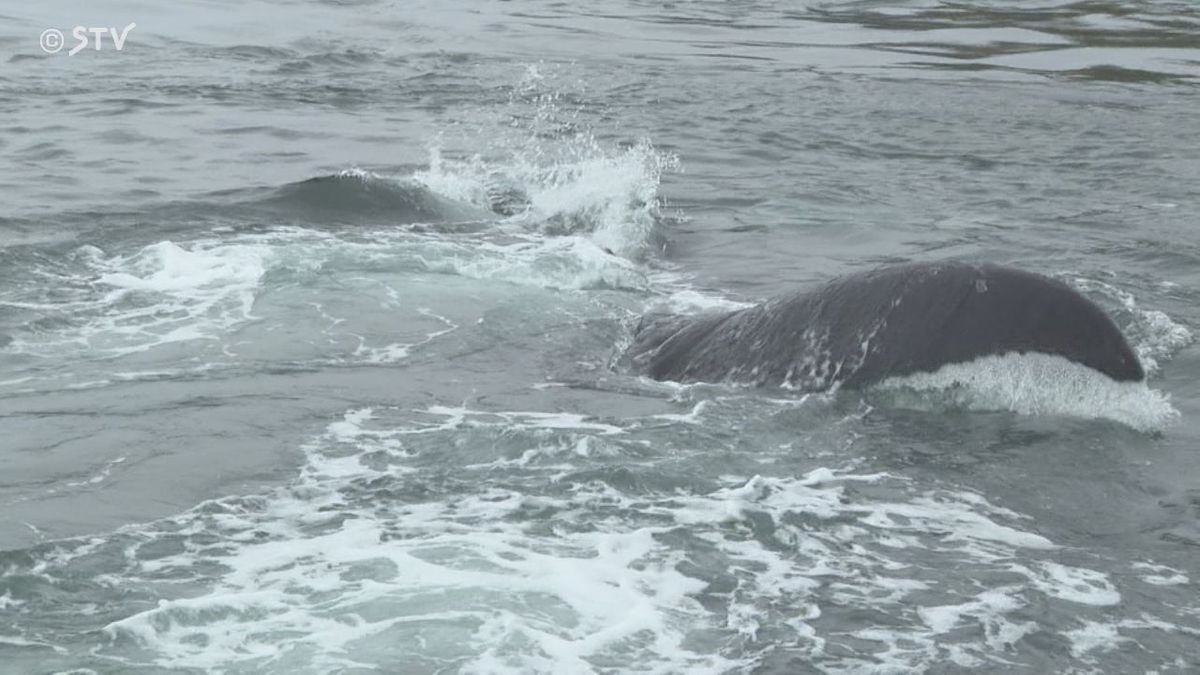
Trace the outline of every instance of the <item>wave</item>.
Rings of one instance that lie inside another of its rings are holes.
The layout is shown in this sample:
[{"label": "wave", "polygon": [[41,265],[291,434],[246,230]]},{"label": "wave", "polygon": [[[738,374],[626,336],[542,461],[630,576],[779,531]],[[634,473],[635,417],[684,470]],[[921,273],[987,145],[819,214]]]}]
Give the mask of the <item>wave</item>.
[{"label": "wave", "polygon": [[946,365],[935,372],[890,378],[873,387],[871,391],[885,393],[885,403],[893,406],[932,410],[961,409],[981,411],[1005,410],[1027,415],[1058,415],[1091,419],[1108,419],[1145,432],[1162,431],[1181,415],[1171,404],[1169,395],[1151,388],[1144,382],[1117,382],[1098,372],[1055,355],[1029,353],[982,357],[968,363]]},{"label": "wave", "polygon": [[589,239],[598,247],[628,259],[638,259],[663,246],[662,223],[668,220],[659,191],[663,174],[680,169],[677,156],[656,149],[648,138],[614,144],[602,141],[590,128],[577,126],[575,114],[560,106],[560,93],[546,88],[536,68],[531,68],[517,89],[532,102],[514,100],[509,119],[497,120],[463,141],[464,150],[446,151],[440,138],[429,150],[428,166],[387,175],[355,168],[274,188],[240,189],[214,195],[219,200],[233,199],[232,207],[300,223],[395,225],[478,223],[483,231],[536,234],[547,238],[580,237]]},{"label": "wave", "polygon": [[[666,220],[658,193],[662,173],[678,168],[678,158],[656,150],[647,139],[617,150],[606,150],[589,134],[538,151],[514,150],[488,161],[478,155],[447,159],[439,148],[430,148],[428,166],[405,175],[387,176],[355,168],[270,189],[239,189],[211,195],[218,200],[232,198],[233,215],[267,217],[298,223],[369,225],[427,225],[476,223],[476,230],[503,233],[525,232],[549,238],[584,237],[608,252],[633,260],[663,246],[662,223]],[[190,207],[210,209],[211,205],[194,205]]]},{"label": "wave", "polygon": [[318,221],[324,223],[386,222],[392,224],[437,223],[480,220],[496,216],[491,211],[468,202],[458,201],[438,193],[411,179],[387,177],[359,169],[349,169],[335,174],[316,177],[270,190],[267,195],[240,202],[239,206],[295,217],[303,221]]}]

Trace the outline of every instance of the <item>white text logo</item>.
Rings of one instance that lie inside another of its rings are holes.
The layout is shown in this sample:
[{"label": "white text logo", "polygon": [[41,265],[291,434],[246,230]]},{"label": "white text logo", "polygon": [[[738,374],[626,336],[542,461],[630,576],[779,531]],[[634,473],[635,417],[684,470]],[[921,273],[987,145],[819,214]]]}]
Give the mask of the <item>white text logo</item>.
[{"label": "white text logo", "polygon": [[[71,36],[76,40],[76,44],[67,52],[72,56],[91,45],[98,51],[106,48],[108,42],[111,42],[111,48],[121,51],[130,32],[136,27],[136,23],[130,23],[122,29],[111,27],[97,27],[75,26],[71,32]],[[65,45],[65,35],[58,29],[51,28],[42,32],[39,42],[41,47],[45,52],[53,54],[62,50]]]}]

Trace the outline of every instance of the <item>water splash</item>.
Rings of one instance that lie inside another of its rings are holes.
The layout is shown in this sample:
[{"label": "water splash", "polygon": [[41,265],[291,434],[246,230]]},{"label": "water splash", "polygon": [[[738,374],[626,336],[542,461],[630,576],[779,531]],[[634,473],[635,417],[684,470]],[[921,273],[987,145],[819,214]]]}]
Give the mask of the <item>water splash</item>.
[{"label": "water splash", "polygon": [[921,373],[887,379],[874,387],[875,391],[889,393],[890,404],[929,409],[1007,410],[1026,415],[1061,415],[1084,418],[1113,420],[1141,431],[1160,431],[1178,419],[1180,413],[1171,405],[1169,395],[1151,388],[1144,382],[1117,382],[1099,372],[1055,355],[1029,353],[985,356],[968,363],[946,365],[932,373]]}]

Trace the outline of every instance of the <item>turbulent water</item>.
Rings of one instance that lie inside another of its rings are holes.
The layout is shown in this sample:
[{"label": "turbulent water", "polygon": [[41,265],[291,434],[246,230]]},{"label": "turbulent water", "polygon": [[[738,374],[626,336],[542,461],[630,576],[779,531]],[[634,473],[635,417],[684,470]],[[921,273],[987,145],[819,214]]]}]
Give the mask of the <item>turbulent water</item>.
[{"label": "turbulent water", "polygon": [[[1200,662],[1200,361],[1192,336],[1200,322],[1200,7],[1171,1],[545,2],[196,0],[8,3],[0,16],[0,565],[0,673],[830,672],[1197,672]],[[1053,357],[994,357],[857,391],[822,394],[652,382],[616,367],[641,313],[729,308],[890,261],[952,259],[1001,262],[1064,279],[1110,312],[1148,366],[1148,382],[1122,385]],[[72,27],[133,24],[124,44],[69,53]],[[64,31],[68,49],[46,55],[37,42],[47,27]]]}]

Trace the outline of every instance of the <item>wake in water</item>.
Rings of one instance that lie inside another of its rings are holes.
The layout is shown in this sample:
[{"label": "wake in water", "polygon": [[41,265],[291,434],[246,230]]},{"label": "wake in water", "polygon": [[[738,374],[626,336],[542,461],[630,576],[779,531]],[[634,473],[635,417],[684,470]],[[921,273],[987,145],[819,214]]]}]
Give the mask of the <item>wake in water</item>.
[{"label": "wake in water", "polygon": [[[68,355],[89,360],[135,357],[134,371],[177,371],[179,354],[188,349],[191,368],[216,369],[270,351],[299,363],[399,360],[437,328],[417,333],[414,339],[387,340],[380,327],[346,312],[329,313],[330,297],[345,296],[344,307],[357,307],[369,318],[380,307],[392,309],[414,303],[426,310],[453,300],[454,294],[423,293],[440,275],[551,290],[647,292],[665,275],[638,262],[661,237],[658,189],[663,172],[677,167],[677,160],[642,140],[626,147],[604,147],[587,128],[543,139],[540,128],[560,112],[553,96],[530,94],[535,107],[530,126],[493,148],[493,160],[477,155],[451,160],[434,147],[427,167],[397,177],[355,169],[266,190],[240,190],[214,195],[220,206],[204,208],[230,221],[196,237],[150,243],[119,241],[104,245],[114,252],[134,244],[134,253],[111,253],[91,244],[67,251],[60,262],[33,258],[9,270],[15,281],[0,293],[0,305],[14,312],[0,331],[9,352],[27,359],[39,375],[12,377],[10,383],[28,388],[32,379],[73,380],[69,372],[54,373],[44,360]],[[311,350],[272,338],[284,321],[312,327],[325,338]],[[307,292],[327,297],[311,304],[300,299]],[[338,355],[330,359],[317,356],[331,345]],[[263,218],[282,224],[246,226]],[[175,213],[188,205],[172,204],[164,212]],[[521,84],[517,89],[528,94],[534,85]],[[113,380],[99,376],[88,383]]]},{"label": "wake in water", "polygon": [[[621,420],[570,414],[434,406],[423,410],[353,409],[305,447],[306,463],[294,485],[256,497],[210,501],[180,516],[124,529],[110,536],[47,544],[8,562],[5,597],[15,597],[7,635],[38,652],[43,663],[67,662],[82,649],[117,667],[179,667],[238,672],[384,667],[397,662],[420,672],[448,666],[463,672],[600,670],[638,664],[645,672],[717,672],[805,663],[833,671],[920,669],[949,662],[961,667],[1003,666],[1040,639],[1065,640],[1084,661],[1106,648],[1098,633],[1142,641],[1160,631],[1198,631],[1170,611],[1132,623],[1104,618],[1126,593],[1163,593],[1181,582],[1178,571],[1144,562],[1120,578],[1088,567],[1104,561],[1060,546],[1038,533],[1033,522],[970,491],[915,485],[896,475],[817,467],[798,477],[736,474],[755,465],[767,471],[789,451],[758,446],[751,457],[738,454],[719,480],[680,472],[680,467],[711,465],[713,448],[688,449],[698,423],[745,417],[744,401],[697,405],[691,420],[663,423],[663,415]],[[62,627],[46,622],[53,596],[33,589],[71,583],[69,631],[91,637],[67,649],[55,647]],[[115,592],[137,610],[117,614],[86,609]],[[79,570],[108,569],[104,575],[75,577]]]},{"label": "wake in water", "polygon": [[36,313],[38,318],[14,333],[8,348],[14,353],[54,358],[63,356],[63,350],[109,356],[118,356],[177,342],[218,338],[240,323],[251,319],[255,295],[273,252],[268,246],[211,241],[184,247],[168,240],[144,247],[133,255],[107,255],[96,246],[86,245],[70,252],[63,263],[35,267],[22,282],[9,289],[0,303],[8,308]]}]

